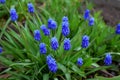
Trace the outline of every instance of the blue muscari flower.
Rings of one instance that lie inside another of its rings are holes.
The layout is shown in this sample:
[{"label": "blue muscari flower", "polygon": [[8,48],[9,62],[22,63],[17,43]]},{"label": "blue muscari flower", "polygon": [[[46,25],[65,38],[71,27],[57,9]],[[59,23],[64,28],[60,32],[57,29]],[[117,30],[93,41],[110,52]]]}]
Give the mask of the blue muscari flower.
[{"label": "blue muscari flower", "polygon": [[77,63],[80,67],[81,66],[83,65],[83,59],[82,58],[78,58]]},{"label": "blue muscari flower", "polygon": [[120,34],[120,23],[119,23],[116,28],[116,34]]},{"label": "blue muscari flower", "polygon": [[94,18],[92,16],[89,20],[89,26],[93,26],[94,24]]},{"label": "blue muscari flower", "polygon": [[66,22],[62,22],[62,33],[64,36],[68,36],[70,32],[69,26],[69,22],[65,21]]},{"label": "blue muscari flower", "polygon": [[107,66],[112,64],[112,58],[111,54],[107,53],[104,60],[105,65],[107,65]]},{"label": "blue muscari flower", "polygon": [[55,59],[50,55],[48,55],[46,59],[46,62],[50,71],[54,73],[57,71],[58,67]]},{"label": "blue muscari flower", "polygon": [[89,37],[86,35],[85,34],[82,38],[82,46],[81,44],[82,48],[87,48],[89,45]]},{"label": "blue muscari flower", "polygon": [[16,8],[11,8],[10,11],[10,17],[12,21],[16,21],[18,19],[18,15],[15,9]]},{"label": "blue muscari flower", "polygon": [[28,12],[33,13],[34,13],[34,7],[32,3],[28,3],[27,7],[28,5]]},{"label": "blue muscari flower", "polygon": [[38,41],[42,40],[41,39],[40,31],[38,30],[34,30],[34,39]]},{"label": "blue muscari flower", "polygon": [[4,52],[3,51],[2,47],[0,47],[0,53]]},{"label": "blue muscari flower", "polygon": [[59,46],[59,45],[58,41],[56,37],[53,37],[51,40],[51,47],[53,50],[57,50]]},{"label": "blue muscari flower", "polygon": [[53,30],[57,28],[57,24],[55,20],[54,22],[54,20],[50,18],[49,20],[48,18],[48,28]]},{"label": "blue muscari flower", "polygon": [[45,36],[49,36],[50,34],[50,30],[44,25],[43,25],[40,27],[43,32]]},{"label": "blue muscari flower", "polygon": [[5,0],[0,0],[0,3],[3,4],[7,1]]},{"label": "blue muscari flower", "polygon": [[40,43],[39,48],[41,54],[46,54],[47,52],[46,46],[45,43]]},{"label": "blue muscari flower", "polygon": [[90,15],[90,10],[86,9],[88,10],[85,10],[84,14],[84,18],[85,20],[89,19]]},{"label": "blue muscari flower", "polygon": [[68,23],[68,17],[66,16],[65,15],[62,19],[63,22],[67,21]]},{"label": "blue muscari flower", "polygon": [[63,48],[64,46],[64,50],[70,50],[71,46],[70,40],[66,38],[65,37]]}]

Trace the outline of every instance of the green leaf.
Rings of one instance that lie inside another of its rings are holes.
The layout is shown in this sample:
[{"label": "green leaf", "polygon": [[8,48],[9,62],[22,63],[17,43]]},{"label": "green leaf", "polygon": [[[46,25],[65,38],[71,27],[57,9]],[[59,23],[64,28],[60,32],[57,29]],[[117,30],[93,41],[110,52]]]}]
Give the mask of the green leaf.
[{"label": "green leaf", "polygon": [[120,76],[116,76],[111,78],[107,78],[99,76],[97,76],[96,79],[101,80],[119,80],[120,78]]},{"label": "green leaf", "polygon": [[43,80],[49,80],[49,74],[44,74],[43,76]]}]

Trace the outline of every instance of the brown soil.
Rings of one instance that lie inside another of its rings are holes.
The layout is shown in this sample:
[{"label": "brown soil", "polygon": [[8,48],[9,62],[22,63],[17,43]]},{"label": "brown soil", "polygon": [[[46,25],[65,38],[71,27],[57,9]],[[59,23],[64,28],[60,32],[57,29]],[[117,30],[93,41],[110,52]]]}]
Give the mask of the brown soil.
[{"label": "brown soil", "polygon": [[120,2],[117,2],[117,0],[115,0],[113,4],[112,1],[106,2],[108,1],[94,0],[95,5],[96,4],[94,9],[97,11],[101,11],[100,10],[102,11],[102,15],[104,20],[106,23],[107,24],[111,26],[116,26],[120,21],[120,6],[116,4],[120,3]]}]

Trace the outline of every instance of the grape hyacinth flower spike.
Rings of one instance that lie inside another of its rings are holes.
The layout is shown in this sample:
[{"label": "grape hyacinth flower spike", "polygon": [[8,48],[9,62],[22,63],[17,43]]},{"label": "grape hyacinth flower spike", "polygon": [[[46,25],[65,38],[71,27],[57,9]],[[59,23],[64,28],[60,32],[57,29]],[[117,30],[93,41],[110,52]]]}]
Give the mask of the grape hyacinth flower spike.
[{"label": "grape hyacinth flower spike", "polygon": [[30,13],[34,13],[34,7],[32,3],[28,3],[27,7],[28,5],[28,12]]},{"label": "grape hyacinth flower spike", "polygon": [[90,18],[90,10],[86,9],[84,13],[84,19],[87,20]]},{"label": "grape hyacinth flower spike", "polygon": [[71,46],[70,39],[65,38],[63,48],[64,46],[64,50],[70,50]]},{"label": "grape hyacinth flower spike", "polygon": [[50,71],[54,73],[57,71],[58,67],[55,59],[50,55],[48,55],[46,59],[46,62]]},{"label": "grape hyacinth flower spike", "polygon": [[66,16],[65,15],[62,19],[63,22],[68,22],[68,17]]},{"label": "grape hyacinth flower spike", "polygon": [[50,18],[49,20],[48,18],[48,28],[54,30],[57,28],[57,24],[55,20],[54,22],[54,20]]},{"label": "grape hyacinth flower spike", "polygon": [[3,4],[7,1],[5,0],[0,0],[0,3]]},{"label": "grape hyacinth flower spike", "polygon": [[50,30],[44,25],[43,25],[40,27],[43,32],[45,36],[49,36],[50,34]]},{"label": "grape hyacinth flower spike", "polygon": [[51,47],[53,50],[57,50],[59,46],[59,45],[58,41],[56,37],[52,37],[54,38],[51,38]]},{"label": "grape hyacinth flower spike", "polygon": [[81,66],[83,65],[83,59],[82,58],[78,58],[77,63],[80,67]]},{"label": "grape hyacinth flower spike", "polygon": [[41,55],[42,54],[46,54],[47,52],[46,46],[45,43],[40,43],[39,47]]},{"label": "grape hyacinth flower spike", "polygon": [[34,30],[34,38],[36,41],[40,41],[41,39],[40,31],[38,30]]},{"label": "grape hyacinth flower spike", "polygon": [[120,22],[116,27],[116,34],[120,34]]},{"label": "grape hyacinth flower spike", "polygon": [[68,19],[67,17],[63,17],[62,22],[62,33],[65,37],[69,35],[70,32]]},{"label": "grape hyacinth flower spike", "polygon": [[82,48],[87,48],[89,45],[89,37],[86,35],[85,34],[82,38],[82,46],[81,44]]},{"label": "grape hyacinth flower spike", "polygon": [[108,66],[112,64],[112,57],[110,53],[107,53],[104,60],[105,65],[107,65]]},{"label": "grape hyacinth flower spike", "polygon": [[94,18],[92,16],[89,20],[89,26],[93,26],[94,24]]},{"label": "grape hyacinth flower spike", "polygon": [[10,11],[10,15],[11,21],[16,21],[18,19],[18,15],[15,9],[16,8],[11,8]]},{"label": "grape hyacinth flower spike", "polygon": [[0,53],[4,52],[3,51],[2,47],[0,47]]}]

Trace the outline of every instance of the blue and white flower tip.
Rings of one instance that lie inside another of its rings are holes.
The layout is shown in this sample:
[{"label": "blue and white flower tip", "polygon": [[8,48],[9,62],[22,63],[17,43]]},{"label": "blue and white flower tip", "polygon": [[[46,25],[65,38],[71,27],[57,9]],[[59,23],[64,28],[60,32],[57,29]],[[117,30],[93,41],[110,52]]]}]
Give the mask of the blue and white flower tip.
[{"label": "blue and white flower tip", "polygon": [[65,15],[62,19],[63,22],[68,22],[68,17],[66,16]]},{"label": "blue and white flower tip", "polygon": [[10,11],[10,15],[11,21],[16,21],[18,19],[18,15],[15,8],[11,8]]},{"label": "blue and white flower tip", "polygon": [[83,59],[82,58],[78,58],[77,63],[80,67],[81,66],[83,65]]},{"label": "blue and white flower tip", "polygon": [[89,36],[85,35],[82,37],[82,43],[81,44],[82,48],[87,48],[89,45]]},{"label": "blue and white flower tip", "polygon": [[40,43],[39,48],[41,54],[46,54],[47,53],[46,44],[44,43]]},{"label": "blue and white flower tip", "polygon": [[107,53],[104,60],[105,65],[107,65],[108,66],[112,64],[112,57],[110,53]]},{"label": "blue and white flower tip", "polygon": [[41,39],[40,31],[38,30],[34,30],[34,38],[36,41],[40,41]]},{"label": "blue and white flower tip", "polygon": [[4,52],[3,51],[2,47],[0,47],[0,53]]},{"label": "blue and white flower tip", "polygon": [[51,40],[51,47],[53,50],[57,50],[59,46],[59,45],[58,41],[56,37],[52,37]]},{"label": "blue and white flower tip", "polygon": [[89,26],[93,26],[94,24],[94,18],[92,16],[89,20]]},{"label": "blue and white flower tip", "polygon": [[84,19],[87,20],[90,18],[90,10],[86,9],[84,13]]},{"label": "blue and white flower tip", "polygon": [[50,35],[50,31],[45,25],[41,25],[41,27],[40,27],[43,32],[45,36],[49,36]]},{"label": "blue and white flower tip", "polygon": [[69,50],[71,49],[71,43],[70,39],[66,38],[64,40],[64,45],[63,46],[64,50],[68,51]]},{"label": "blue and white flower tip", "polygon": [[56,72],[58,68],[56,61],[51,55],[48,55],[46,58],[46,62],[50,71],[54,73],[56,73]]},{"label": "blue and white flower tip", "polygon": [[56,21],[55,21],[51,18],[49,18],[48,21],[48,28],[54,30],[57,28],[57,24]]},{"label": "blue and white flower tip", "polygon": [[0,0],[0,3],[3,4],[7,1],[5,0]]},{"label": "blue and white flower tip", "polygon": [[34,7],[32,3],[28,3],[27,7],[28,5],[28,12],[30,13],[34,13]]},{"label": "blue and white flower tip", "polygon": [[116,34],[120,34],[120,22],[116,27]]}]

